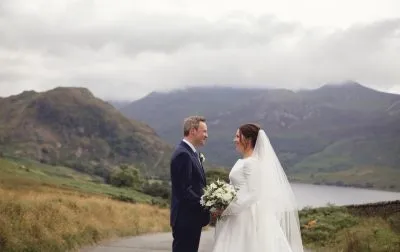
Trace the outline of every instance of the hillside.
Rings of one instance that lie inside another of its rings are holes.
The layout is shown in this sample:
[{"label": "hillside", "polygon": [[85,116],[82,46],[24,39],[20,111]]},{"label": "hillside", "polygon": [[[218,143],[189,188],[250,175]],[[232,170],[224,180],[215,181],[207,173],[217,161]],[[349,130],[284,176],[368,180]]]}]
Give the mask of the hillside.
[{"label": "hillside", "polygon": [[101,178],[76,171],[69,168],[44,164],[32,160],[13,158],[14,159],[0,158],[0,252],[33,251],[47,252],[62,251],[79,251],[81,247],[105,240],[113,239],[123,236],[137,235],[147,233],[169,231],[169,212],[161,200],[130,188],[115,187],[101,182]]},{"label": "hillside", "polygon": [[[238,156],[231,141],[237,128],[241,123],[252,122],[260,123],[266,130],[285,167],[292,176],[308,182],[341,183],[339,179],[332,180],[328,176],[353,169],[360,170],[367,168],[373,175],[386,177],[400,174],[400,127],[400,96],[376,91],[356,83],[350,82],[339,85],[326,85],[316,90],[304,90],[296,92],[283,89],[245,89],[223,88],[193,88],[165,93],[153,93],[121,109],[125,115],[147,123],[172,145],[181,139],[181,124],[184,117],[193,114],[200,114],[207,117],[209,128],[209,139],[204,151],[208,157],[209,163],[230,167]],[[329,174],[319,180],[314,177],[316,172]],[[361,176],[361,186],[366,185],[369,178]],[[398,182],[386,185],[400,189]]]},{"label": "hillside", "polygon": [[171,147],[158,137],[154,130],[145,124],[126,118],[111,105],[93,96],[89,90],[82,88],[57,88],[45,92],[39,93],[32,91],[27,91],[17,95],[0,99],[0,151],[5,155],[17,157],[24,157],[39,160],[43,163],[55,165],[60,164],[93,174],[104,176],[112,167],[121,163],[126,163],[134,165],[140,169],[144,175],[149,176],[157,175],[165,177],[168,173],[168,160]]}]

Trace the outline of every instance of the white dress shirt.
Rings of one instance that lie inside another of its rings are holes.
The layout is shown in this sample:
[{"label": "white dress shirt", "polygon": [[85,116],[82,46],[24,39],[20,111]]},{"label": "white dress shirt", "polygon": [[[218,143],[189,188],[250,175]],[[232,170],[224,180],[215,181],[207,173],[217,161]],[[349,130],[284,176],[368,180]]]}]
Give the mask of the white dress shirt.
[{"label": "white dress shirt", "polygon": [[197,152],[195,148],[192,143],[191,143],[185,139],[183,139],[184,142],[188,144],[195,154]]}]

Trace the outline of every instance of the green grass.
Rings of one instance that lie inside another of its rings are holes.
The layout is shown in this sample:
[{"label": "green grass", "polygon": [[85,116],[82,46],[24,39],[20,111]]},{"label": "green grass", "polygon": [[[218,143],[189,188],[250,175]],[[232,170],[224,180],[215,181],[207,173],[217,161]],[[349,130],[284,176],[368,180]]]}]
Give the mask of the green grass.
[{"label": "green grass", "polygon": [[[400,169],[395,168],[398,166],[388,166],[383,164],[385,160],[389,160],[389,155],[381,153],[382,145],[391,143],[384,139],[379,142],[365,141],[367,140],[357,137],[347,139],[338,141],[330,145],[320,152],[315,153],[307,157],[295,165],[290,171],[290,177],[299,182],[321,184],[332,184],[340,186],[348,186],[374,188],[395,191],[400,191],[400,175]],[[393,149],[391,152],[397,150]]]},{"label": "green grass", "polygon": [[43,164],[30,160],[20,159],[0,158],[0,186],[4,188],[35,188],[35,186],[44,185],[73,190],[85,193],[99,194],[106,195],[119,199],[124,199],[128,201],[151,203],[153,198],[150,196],[142,193],[130,188],[120,188],[111,186],[102,182],[102,178],[97,176],[93,176],[78,172],[72,169],[60,166],[52,166]]},{"label": "green grass", "polygon": [[354,167],[350,169],[342,171],[330,172],[306,173],[300,173],[294,174],[290,177],[293,177],[295,181],[304,183],[325,184],[341,186],[349,186],[381,189],[391,191],[400,191],[400,180],[398,179],[400,176],[400,171],[388,167],[368,166],[363,167]]},{"label": "green grass", "polygon": [[303,243],[309,246],[316,247],[322,247],[330,245],[332,243],[332,239],[340,230],[351,227],[355,225],[359,222],[359,219],[348,212],[346,208],[340,207],[331,206],[327,207],[315,209],[308,208],[300,211],[299,215],[302,232]]},{"label": "green grass", "polygon": [[306,247],[310,248],[314,251],[334,251],[353,252],[374,251],[378,252],[382,251],[400,251],[400,236],[399,231],[400,215],[393,214],[387,218],[376,216],[372,217],[360,215],[355,216],[344,207],[329,206],[329,207],[314,209],[304,209],[299,213],[300,218],[303,242]]},{"label": "green grass", "polygon": [[352,143],[356,139],[347,139],[338,141],[328,146],[320,152],[315,153],[307,157],[300,162],[295,165],[291,170],[294,171],[302,171],[306,170],[309,172],[313,172],[330,171],[343,168],[344,169],[353,165],[354,164],[349,150],[346,150]]}]

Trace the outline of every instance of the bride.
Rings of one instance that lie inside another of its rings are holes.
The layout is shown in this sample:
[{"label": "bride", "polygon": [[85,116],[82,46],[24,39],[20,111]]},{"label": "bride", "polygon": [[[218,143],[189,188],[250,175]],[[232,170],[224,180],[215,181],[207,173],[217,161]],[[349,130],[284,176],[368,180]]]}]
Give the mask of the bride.
[{"label": "bride", "polygon": [[294,196],[290,185],[272,146],[265,132],[258,126],[254,124],[245,124],[238,129],[234,141],[237,149],[243,156],[233,167],[229,175],[230,181],[238,190],[236,198],[230,203],[226,209],[220,209],[216,215],[220,217],[216,225],[213,252],[242,252],[246,251],[255,252],[261,251],[282,252],[303,252],[303,248],[299,226],[298,213]]}]

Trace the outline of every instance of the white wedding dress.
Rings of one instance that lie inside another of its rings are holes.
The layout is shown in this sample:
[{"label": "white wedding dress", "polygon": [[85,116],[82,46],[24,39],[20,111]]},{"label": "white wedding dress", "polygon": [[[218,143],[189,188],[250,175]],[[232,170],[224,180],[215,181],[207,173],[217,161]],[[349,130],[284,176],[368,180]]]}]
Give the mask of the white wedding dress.
[{"label": "white wedding dress", "polygon": [[251,172],[248,168],[251,166],[245,165],[250,160],[243,159],[239,159],[231,170],[229,177],[232,185],[233,185],[242,192],[247,192],[239,195],[238,200],[235,204],[231,203],[229,208],[225,209],[230,212],[221,218],[216,224],[215,233],[215,240],[213,250],[213,252],[233,252],[256,251],[257,240],[256,229],[256,220],[255,216],[257,195],[256,194],[256,188],[252,188],[253,183],[249,180],[251,177]]},{"label": "white wedding dress", "polygon": [[297,211],[294,205],[293,197],[290,186],[285,176],[282,175],[283,171],[280,166],[275,166],[274,162],[278,162],[274,152],[270,154],[272,147],[268,146],[269,142],[263,130],[259,135],[257,142],[260,137],[263,141],[263,144],[256,144],[255,154],[250,157],[238,160],[233,167],[229,175],[230,183],[238,189],[237,195],[234,201],[229,204],[222,214],[221,219],[217,221],[215,230],[214,243],[212,252],[283,252],[303,252],[298,220]]}]

